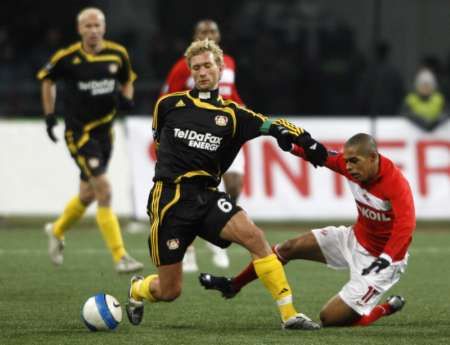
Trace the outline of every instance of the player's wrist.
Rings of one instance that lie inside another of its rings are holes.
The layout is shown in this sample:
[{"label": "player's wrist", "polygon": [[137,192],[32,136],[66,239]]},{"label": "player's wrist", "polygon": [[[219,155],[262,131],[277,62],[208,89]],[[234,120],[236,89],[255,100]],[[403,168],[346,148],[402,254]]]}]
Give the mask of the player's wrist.
[{"label": "player's wrist", "polygon": [[56,125],[57,121],[57,117],[55,113],[53,112],[45,114],[45,120],[47,127],[52,127]]},{"label": "player's wrist", "polygon": [[383,259],[387,261],[388,261],[389,264],[392,264],[393,261],[391,256],[386,253],[383,253],[379,255],[379,258]]}]

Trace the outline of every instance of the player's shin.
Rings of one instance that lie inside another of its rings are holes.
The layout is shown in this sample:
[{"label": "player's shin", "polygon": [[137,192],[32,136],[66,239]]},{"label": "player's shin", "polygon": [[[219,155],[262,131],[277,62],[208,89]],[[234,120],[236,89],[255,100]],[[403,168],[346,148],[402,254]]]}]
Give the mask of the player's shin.
[{"label": "player's shin", "polygon": [[387,303],[386,303],[375,306],[370,313],[371,314],[366,315],[362,315],[353,325],[354,326],[367,326],[373,323],[382,317],[390,314],[391,312],[391,306]]},{"label": "player's shin", "polygon": [[[232,279],[232,286],[233,290],[237,292],[241,290],[244,286],[256,279],[258,278],[256,272],[252,261],[249,265],[236,276]],[[287,262],[288,261],[281,257],[280,256],[277,250],[277,245],[273,245],[272,248],[273,253],[277,256],[278,260],[284,265],[287,263]]]},{"label": "player's shin", "polygon": [[81,202],[79,196],[74,196],[68,203],[65,208],[63,212],[53,225],[53,234],[58,238],[62,240],[64,236],[64,232],[69,229],[72,225],[82,217],[87,207]]},{"label": "player's shin", "polygon": [[281,316],[283,322],[296,315],[297,313],[292,302],[292,292],[288,282],[282,265],[274,253],[263,258],[254,260],[253,264],[257,275],[264,285],[270,292],[277,303]]},{"label": "player's shin", "polygon": [[114,262],[118,262],[126,253],[124,246],[119,223],[117,217],[110,207],[98,207],[96,217],[97,223],[100,229],[106,243],[112,254]]},{"label": "player's shin", "polygon": [[157,302],[157,300],[152,294],[151,289],[151,285],[154,280],[158,278],[158,275],[154,274],[148,276],[142,280],[138,280],[134,283],[133,284],[131,288],[131,297],[136,300],[139,301],[146,300],[150,302]]}]

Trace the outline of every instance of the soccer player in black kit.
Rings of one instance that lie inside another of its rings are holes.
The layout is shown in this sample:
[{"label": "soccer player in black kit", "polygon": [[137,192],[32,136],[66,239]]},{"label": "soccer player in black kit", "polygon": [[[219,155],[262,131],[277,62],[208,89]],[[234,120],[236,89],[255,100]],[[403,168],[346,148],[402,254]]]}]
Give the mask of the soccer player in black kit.
[{"label": "soccer player in black kit", "polygon": [[55,112],[56,88],[55,82],[60,81],[64,82],[63,98],[64,102],[65,140],[71,155],[80,170],[80,179],[79,192],[66,206],[64,211],[55,222],[47,224],[45,229],[49,238],[49,256],[54,265],[61,265],[63,261],[64,234],[75,222],[81,218],[90,204],[97,200],[97,209],[96,220],[113,258],[115,269],[120,273],[132,272],[142,269],[143,265],[128,254],[125,249],[118,220],[111,207],[111,188],[106,172],[112,149],[113,139],[112,126],[118,104],[127,110],[132,106],[133,84],[136,77],[132,70],[127,51],[122,45],[102,39],[105,33],[105,16],[98,8],[86,8],[77,15],[78,30],[81,37],[81,41],[55,53],[47,64],[39,71],[37,76],[42,82],[42,100],[48,135],[54,143],[58,140],[54,133],[54,128],[57,123]]},{"label": "soccer player in black kit", "polygon": [[132,277],[126,309],[129,321],[136,326],[143,320],[144,302],[173,301],[180,295],[182,286],[182,259],[187,248],[197,235],[219,247],[227,247],[232,242],[240,244],[250,252],[259,278],[277,303],[284,329],[319,329],[319,325],[295,310],[292,301],[292,293],[281,263],[273,253],[263,233],[233,201],[230,196],[216,190],[222,175],[230,165],[241,147],[246,141],[261,135],[273,135],[282,149],[289,151],[293,142],[303,147],[310,162],[316,165],[323,165],[328,152],[305,131],[284,120],[273,120],[240,106],[232,101],[224,101],[218,94],[218,84],[223,64],[223,53],[216,43],[207,39],[191,43],[185,54],[195,85],[194,90],[173,93],[160,98],[155,106],[153,118],[153,132],[157,150],[154,184],[149,196],[148,211],[150,217],[151,231],[148,242],[152,260],[157,268],[157,273],[146,277],[136,276]]}]

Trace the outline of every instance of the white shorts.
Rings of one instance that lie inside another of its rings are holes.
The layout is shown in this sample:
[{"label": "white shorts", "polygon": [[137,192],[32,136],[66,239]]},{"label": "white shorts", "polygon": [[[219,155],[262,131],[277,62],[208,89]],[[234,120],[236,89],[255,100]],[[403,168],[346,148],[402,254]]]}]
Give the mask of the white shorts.
[{"label": "white shorts", "polygon": [[[238,154],[229,168],[226,172],[227,173],[238,173],[236,174],[244,175],[244,168],[245,164],[243,151],[241,149]],[[225,190],[223,181],[222,180],[219,186],[219,189],[223,191]]]},{"label": "white shorts", "polygon": [[378,273],[372,272],[365,276],[361,275],[362,270],[370,265],[376,258],[358,243],[354,234],[352,227],[340,226],[341,227],[330,226],[320,229],[314,229],[312,231],[320,247],[329,267],[336,269],[350,269],[350,280],[343,287],[338,294],[344,302],[356,312],[361,315],[368,315],[371,311],[379,302],[383,294],[399,281],[401,275],[406,270],[408,253],[403,260],[395,262],[391,265]]}]

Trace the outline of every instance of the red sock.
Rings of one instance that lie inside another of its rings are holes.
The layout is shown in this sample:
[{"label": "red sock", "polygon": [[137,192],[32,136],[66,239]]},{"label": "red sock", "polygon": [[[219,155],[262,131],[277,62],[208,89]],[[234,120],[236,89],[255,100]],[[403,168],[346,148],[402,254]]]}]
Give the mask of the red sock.
[{"label": "red sock", "polygon": [[383,316],[388,316],[391,312],[391,307],[388,303],[384,303],[384,304],[377,305],[371,312],[369,315],[365,315],[361,316],[361,318],[352,325],[354,326],[367,326],[373,323]]},{"label": "red sock", "polygon": [[[252,281],[257,279],[258,278],[256,273],[252,261],[247,267],[236,276],[232,279],[232,286],[235,291],[238,291],[243,287]],[[277,256],[281,263],[284,265],[287,263],[284,259],[280,257],[276,249],[277,245],[273,245],[275,246],[272,246],[272,250]]]}]

